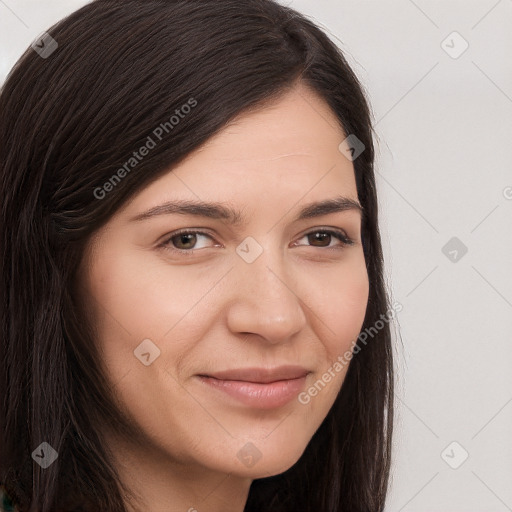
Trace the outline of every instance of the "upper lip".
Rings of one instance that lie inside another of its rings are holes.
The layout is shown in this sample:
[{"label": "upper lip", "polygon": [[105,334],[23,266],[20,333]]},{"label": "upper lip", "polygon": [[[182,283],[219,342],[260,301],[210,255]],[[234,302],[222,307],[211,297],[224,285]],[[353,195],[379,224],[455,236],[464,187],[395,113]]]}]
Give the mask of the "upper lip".
[{"label": "upper lip", "polygon": [[289,380],[301,378],[311,372],[300,366],[287,365],[271,368],[245,368],[233,369],[200,375],[221,380],[232,380],[259,383],[269,383],[277,381]]}]

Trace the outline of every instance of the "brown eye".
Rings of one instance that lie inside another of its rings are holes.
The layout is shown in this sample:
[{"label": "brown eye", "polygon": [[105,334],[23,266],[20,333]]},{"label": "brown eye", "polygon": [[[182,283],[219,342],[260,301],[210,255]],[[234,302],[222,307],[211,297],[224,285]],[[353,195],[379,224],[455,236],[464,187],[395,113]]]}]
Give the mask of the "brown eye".
[{"label": "brown eye", "polygon": [[172,234],[162,243],[162,247],[167,250],[177,252],[183,254],[192,254],[197,250],[209,247],[204,245],[199,247],[197,246],[202,237],[213,240],[211,236],[204,232],[191,230],[185,230]]},{"label": "brown eye", "polygon": [[197,237],[195,233],[184,233],[173,236],[170,240],[177,249],[192,249],[191,245],[195,245],[197,241]]},{"label": "brown eye", "polygon": [[328,233],[324,232],[316,232],[307,235],[309,240],[312,245],[316,246],[325,247],[330,245],[330,243],[332,235]]},{"label": "brown eye", "polygon": [[[350,239],[344,232],[336,230],[326,229],[322,229],[320,230],[312,231],[303,236],[302,238],[307,238],[311,246],[321,248],[326,248],[333,249],[337,247],[342,247],[354,244],[353,240]],[[340,243],[336,245],[332,246],[331,243],[333,240],[333,238],[337,239]]]}]

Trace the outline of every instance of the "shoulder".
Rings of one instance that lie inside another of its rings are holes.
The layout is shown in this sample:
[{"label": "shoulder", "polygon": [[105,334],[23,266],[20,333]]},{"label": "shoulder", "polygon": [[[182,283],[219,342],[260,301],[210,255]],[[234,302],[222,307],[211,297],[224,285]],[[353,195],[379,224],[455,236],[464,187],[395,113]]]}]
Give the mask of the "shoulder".
[{"label": "shoulder", "polygon": [[18,510],[13,504],[12,500],[8,495],[4,487],[5,486],[0,485],[0,512],[18,512]]}]

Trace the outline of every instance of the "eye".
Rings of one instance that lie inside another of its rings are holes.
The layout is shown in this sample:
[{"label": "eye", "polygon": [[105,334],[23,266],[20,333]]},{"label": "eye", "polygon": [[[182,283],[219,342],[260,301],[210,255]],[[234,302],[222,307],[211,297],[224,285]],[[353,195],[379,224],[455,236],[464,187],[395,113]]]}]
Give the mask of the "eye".
[{"label": "eye", "polygon": [[[198,237],[204,237],[213,240],[213,237],[206,233],[198,230],[184,229],[173,233],[165,239],[161,246],[164,249],[175,253],[191,255],[196,251],[207,247],[208,246],[198,247]],[[347,236],[343,231],[334,229],[317,229],[305,234],[300,240],[307,238],[312,247],[331,249],[339,249],[354,244],[354,241]],[[334,238],[338,239],[339,244],[332,246],[331,244]],[[303,244],[293,243],[294,246]]]},{"label": "eye", "polygon": [[197,247],[198,236],[202,236],[214,240],[211,236],[201,231],[191,230],[182,230],[174,233],[163,242],[162,246],[164,249],[183,254],[189,253],[190,254],[199,249],[203,248],[205,247]]},{"label": "eye", "polygon": [[[301,239],[307,238],[313,247],[332,249],[340,248],[354,244],[354,241],[347,236],[343,231],[334,229],[324,229],[320,228],[305,234]],[[330,245],[333,240],[333,237],[339,241],[339,244],[332,246]]]}]

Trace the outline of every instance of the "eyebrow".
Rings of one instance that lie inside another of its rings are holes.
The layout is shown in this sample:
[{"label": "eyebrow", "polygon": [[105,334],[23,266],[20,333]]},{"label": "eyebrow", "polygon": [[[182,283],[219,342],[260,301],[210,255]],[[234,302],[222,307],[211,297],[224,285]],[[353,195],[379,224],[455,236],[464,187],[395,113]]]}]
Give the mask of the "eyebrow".
[{"label": "eyebrow", "polygon": [[[222,203],[185,200],[176,200],[167,202],[149,209],[131,218],[130,221],[142,221],[162,215],[175,214],[200,216],[223,221],[232,225],[237,226],[244,224],[246,220],[241,211],[232,208]],[[333,198],[307,204],[301,208],[295,220],[297,221],[350,210],[357,211],[364,216],[364,208],[359,202],[353,199],[342,196],[338,196]]]}]

